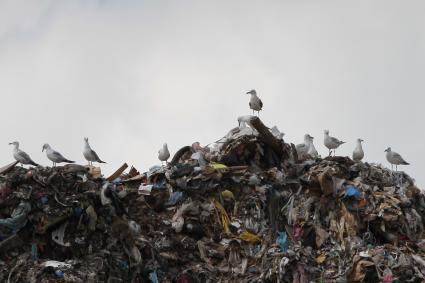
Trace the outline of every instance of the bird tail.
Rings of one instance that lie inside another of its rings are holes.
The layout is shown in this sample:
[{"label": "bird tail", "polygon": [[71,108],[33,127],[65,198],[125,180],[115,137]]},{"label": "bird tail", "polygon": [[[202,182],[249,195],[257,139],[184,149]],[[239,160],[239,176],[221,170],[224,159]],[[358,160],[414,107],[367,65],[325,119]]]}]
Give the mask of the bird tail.
[{"label": "bird tail", "polygon": [[407,162],[404,162],[401,164],[406,165],[411,165]]},{"label": "bird tail", "polygon": [[32,161],[28,164],[35,166],[39,166],[39,164],[38,164],[33,161]]},{"label": "bird tail", "polygon": [[105,163],[105,164],[107,163],[99,159],[97,162],[100,163]]},{"label": "bird tail", "polygon": [[341,145],[347,142],[344,141],[340,141],[339,145],[340,144]]},{"label": "bird tail", "polygon": [[75,163],[75,161],[67,160],[64,161],[67,163]]}]

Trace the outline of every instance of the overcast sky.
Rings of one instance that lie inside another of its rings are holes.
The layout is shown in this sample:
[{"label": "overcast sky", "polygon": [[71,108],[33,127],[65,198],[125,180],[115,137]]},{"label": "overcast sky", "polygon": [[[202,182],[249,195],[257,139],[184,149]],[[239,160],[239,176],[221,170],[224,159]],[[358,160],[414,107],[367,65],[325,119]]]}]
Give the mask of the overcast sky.
[{"label": "overcast sky", "polygon": [[102,167],[107,175],[126,161],[142,171],[157,163],[157,150],[167,141],[172,154],[181,147],[196,141],[206,144],[216,140],[237,124],[237,116],[249,114],[247,91],[254,87],[265,104],[260,116],[268,126],[277,125],[285,134],[286,142],[301,143],[305,133],[313,134],[319,154],[328,154],[323,145],[323,129],[329,129],[331,135],[347,141],[336,153],[351,156],[357,137],[365,139],[365,161],[382,163],[387,167],[384,151],[389,145],[413,165],[403,167],[423,188],[425,184],[424,166],[425,148],[424,112],[425,98],[425,1],[216,1],[116,1],[0,0],[0,84],[1,110],[0,156],[4,164],[13,161],[9,142],[19,140],[22,148],[41,164],[50,165],[41,149],[46,142],[69,158],[84,164],[82,153],[83,137],[88,136],[92,146],[108,164]]}]

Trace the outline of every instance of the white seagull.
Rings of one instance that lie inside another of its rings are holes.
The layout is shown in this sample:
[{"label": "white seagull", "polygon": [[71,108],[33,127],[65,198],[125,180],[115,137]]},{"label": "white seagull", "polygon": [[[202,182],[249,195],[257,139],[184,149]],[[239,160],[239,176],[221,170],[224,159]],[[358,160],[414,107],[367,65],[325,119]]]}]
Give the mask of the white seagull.
[{"label": "white seagull", "polygon": [[8,144],[10,145],[14,145],[13,151],[13,155],[16,161],[20,162],[23,165],[30,164],[28,165],[38,166],[38,164],[33,161],[28,154],[23,151],[19,149],[19,142],[15,141]]},{"label": "white seagull", "polygon": [[46,154],[47,158],[53,162],[53,167],[57,166],[56,165],[56,163],[63,163],[61,162],[70,163],[75,163],[75,161],[68,160],[68,159],[63,156],[58,152],[52,149],[50,145],[46,143],[46,144],[43,145],[42,152],[45,150],[46,150]]},{"label": "white seagull", "polygon": [[257,111],[259,117],[259,111],[261,111],[263,106],[263,104],[261,100],[257,95],[256,91],[254,89],[246,93],[251,95],[251,96],[249,104],[250,109],[252,109],[254,115],[254,111]]},{"label": "white seagull", "polygon": [[308,152],[306,153],[309,153],[307,154],[314,158],[318,157],[318,153],[313,143],[313,141],[314,137],[310,136],[309,137],[310,142]]},{"label": "white seagull", "polygon": [[170,157],[170,153],[168,149],[167,143],[164,143],[162,148],[158,151],[158,159],[162,162],[167,162],[168,158]]},{"label": "white seagull", "polygon": [[341,145],[345,143],[346,142],[341,141],[334,137],[329,136],[329,130],[325,130],[324,133],[324,144],[329,150],[329,156],[331,156],[332,150],[333,148],[334,152],[334,157],[335,155],[335,149],[339,147]]},{"label": "white seagull", "polygon": [[296,145],[297,154],[299,158],[305,158],[306,154],[307,155],[310,148],[311,139],[309,134],[305,134],[304,137],[304,143],[303,143]]},{"label": "white seagull", "polygon": [[91,149],[91,148],[89,144],[88,139],[86,136],[84,139],[84,145],[83,154],[85,158],[89,163],[89,165],[92,165],[93,162],[103,163],[107,163],[100,159],[95,151]]},{"label": "white seagull", "polygon": [[251,125],[251,121],[255,116],[250,115],[246,115],[244,116],[240,116],[237,118],[238,122],[239,128],[245,128],[248,124],[252,129],[253,127]]},{"label": "white seagull", "polygon": [[359,162],[363,159],[364,155],[364,150],[363,152],[362,144],[363,140],[359,138],[358,140],[357,138],[357,144],[353,152],[353,160],[357,162]]},{"label": "white seagull", "polygon": [[394,164],[396,167],[396,172],[397,170],[397,166],[400,165],[411,165],[403,159],[401,155],[391,150],[391,147],[389,147],[385,150],[386,154],[386,158],[391,165],[392,170]]}]

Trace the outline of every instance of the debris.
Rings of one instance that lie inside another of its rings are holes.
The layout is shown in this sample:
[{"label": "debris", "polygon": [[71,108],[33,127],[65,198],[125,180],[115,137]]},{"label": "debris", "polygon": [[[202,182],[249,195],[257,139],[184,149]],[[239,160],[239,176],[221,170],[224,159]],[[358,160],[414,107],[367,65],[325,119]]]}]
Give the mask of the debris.
[{"label": "debris", "polygon": [[249,116],[244,121],[249,127],[236,127],[217,143],[203,147],[196,142],[179,150],[167,166],[154,166],[144,173],[139,173],[134,167],[126,174],[128,167],[126,163],[106,179],[92,166],[69,165],[50,168],[37,167],[28,169],[11,164],[0,169],[0,282],[11,282],[280,282],[421,282],[425,277],[425,196],[408,175],[402,172],[396,174],[380,165],[356,162],[347,157],[333,157],[298,160],[295,146],[282,140],[283,136],[276,128],[269,129],[257,117]]}]

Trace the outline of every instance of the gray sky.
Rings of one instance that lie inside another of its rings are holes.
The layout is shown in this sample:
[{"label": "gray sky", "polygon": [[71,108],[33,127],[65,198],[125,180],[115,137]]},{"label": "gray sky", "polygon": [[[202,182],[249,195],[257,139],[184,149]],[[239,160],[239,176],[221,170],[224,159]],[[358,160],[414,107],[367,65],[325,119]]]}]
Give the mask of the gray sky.
[{"label": "gray sky", "polygon": [[34,1],[0,0],[0,76],[1,118],[0,153],[3,164],[13,160],[8,142],[18,139],[22,148],[41,164],[50,165],[41,149],[45,141],[69,158],[82,163],[83,136],[88,136],[93,147],[108,164],[101,168],[108,174],[125,161],[143,171],[157,163],[157,152],[163,142],[168,142],[172,154],[182,146],[197,141],[205,144],[218,139],[236,124],[236,116],[249,114],[247,91],[254,87],[265,104],[261,117],[268,126],[277,125],[286,135],[284,140],[299,143],[307,132],[314,136],[317,149],[322,155],[328,153],[323,144],[323,129],[329,129],[331,134],[347,142],[337,153],[350,156],[357,137],[363,138],[367,161],[386,163],[384,151],[389,145],[413,165],[402,167],[424,187],[425,132],[423,126],[425,55],[425,1],[204,1],[69,1],[47,0]]}]

